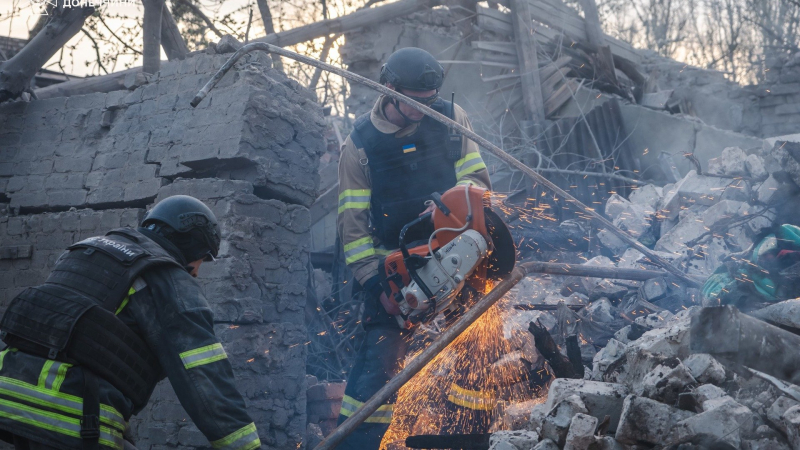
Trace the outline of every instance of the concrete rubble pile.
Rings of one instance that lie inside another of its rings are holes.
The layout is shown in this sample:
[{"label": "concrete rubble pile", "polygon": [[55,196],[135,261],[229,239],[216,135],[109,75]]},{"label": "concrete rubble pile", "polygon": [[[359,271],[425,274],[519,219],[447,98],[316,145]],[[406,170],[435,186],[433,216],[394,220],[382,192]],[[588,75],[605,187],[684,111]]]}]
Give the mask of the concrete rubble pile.
[{"label": "concrete rubble pile", "polygon": [[[545,327],[566,355],[570,335],[578,337],[581,363],[586,367],[582,378],[555,375],[545,399],[501,406],[497,412],[490,447],[495,450],[692,448],[747,449],[800,449],[800,388],[766,376],[758,376],[709,354],[692,352],[691,338],[692,318],[707,308],[729,303],[721,297],[708,296],[708,285],[694,289],[668,276],[642,281],[543,276],[522,280],[505,306],[516,308],[506,326],[508,330]],[[646,185],[634,190],[628,199],[615,194],[606,202],[605,213],[613,223],[636,237],[701,284],[733,261],[748,261],[755,247],[789,219],[800,181],[800,144],[775,139],[766,141],[764,148],[748,152],[736,147],[726,148],[720,157],[709,161],[707,174],[691,171],[676,183],[661,187]],[[744,294],[735,306],[750,315],[795,332],[800,329],[800,299],[786,296],[768,299],[744,288]],[[606,230],[597,232],[601,253],[583,264],[661,270]],[[541,356],[536,366],[554,370],[553,362]]]}]

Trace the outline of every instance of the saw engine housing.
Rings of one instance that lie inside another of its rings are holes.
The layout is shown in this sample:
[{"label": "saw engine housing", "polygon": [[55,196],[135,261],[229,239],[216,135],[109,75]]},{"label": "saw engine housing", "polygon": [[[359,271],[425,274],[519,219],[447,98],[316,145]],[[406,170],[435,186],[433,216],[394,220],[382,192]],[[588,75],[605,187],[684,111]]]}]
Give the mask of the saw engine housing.
[{"label": "saw engine housing", "polygon": [[411,318],[413,323],[417,315],[424,314],[433,307],[434,315],[447,309],[464,286],[467,279],[488,254],[488,243],[476,230],[466,230],[441,249],[435,252],[434,256],[439,264],[434,261],[430,261],[417,271],[418,279],[426,285],[435,298],[435,302],[426,296],[421,286],[416,280],[412,280],[407,287],[402,288],[401,293],[403,299],[399,304],[401,312]]},{"label": "saw engine housing", "polygon": [[[469,286],[478,292],[482,292],[487,280],[504,276],[514,268],[515,248],[510,233],[505,225],[491,209],[491,202],[488,190],[475,186],[463,185],[454,187],[441,195],[433,194],[434,210],[407,224],[400,235],[400,250],[387,255],[382,261],[383,277],[382,285],[386,296],[381,299],[386,310],[395,317],[402,328],[410,328],[419,323],[430,321],[439,313],[455,307],[454,303],[465,286]],[[404,241],[405,230],[431,220],[434,230],[428,241],[409,248]]]}]

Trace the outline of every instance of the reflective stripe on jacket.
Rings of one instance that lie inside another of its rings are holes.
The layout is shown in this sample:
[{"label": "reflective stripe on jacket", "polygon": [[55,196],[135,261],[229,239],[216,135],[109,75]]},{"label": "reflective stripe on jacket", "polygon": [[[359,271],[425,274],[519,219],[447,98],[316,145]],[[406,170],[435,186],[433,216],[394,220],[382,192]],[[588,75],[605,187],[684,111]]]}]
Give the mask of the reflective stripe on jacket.
[{"label": "reflective stripe on jacket", "polygon": [[[215,448],[228,450],[239,449],[251,450],[261,446],[257,430],[246,410],[244,400],[236,388],[233,370],[224,349],[215,335],[213,316],[199,283],[183,269],[161,266],[146,270],[117,310],[117,316],[144,340],[157,357],[181,404],[189,417],[175,417],[176,421],[191,420]],[[59,449],[80,450],[82,445],[79,435],[84,380],[81,368],[16,351],[10,350],[0,353],[0,429]],[[98,378],[101,409],[101,429],[100,444],[105,448],[123,449],[122,433],[128,420],[135,412],[132,402],[105,380]]]},{"label": "reflective stripe on jacket", "polygon": [[[349,135],[343,146],[339,166],[339,198],[337,224],[338,233],[346,254],[346,263],[353,272],[357,281],[363,285],[367,280],[378,273],[378,261],[381,255],[389,252],[371,235],[370,220],[370,199],[372,186],[369,174],[368,162],[363,150],[357,149]],[[444,164],[454,164],[457,176],[457,184],[471,184],[491,189],[491,184],[488,171],[480,155],[478,145],[465,137],[462,140],[462,157],[454,163],[450,160],[443,161]],[[415,132],[417,124],[401,129],[387,120],[383,111],[383,105],[390,100],[382,95],[376,102],[370,114],[370,120],[381,133],[396,133],[399,137]],[[455,122],[472,129],[467,115],[461,107],[456,104],[454,114]],[[413,180],[398,180],[398,189],[403,189],[403,184]]]}]

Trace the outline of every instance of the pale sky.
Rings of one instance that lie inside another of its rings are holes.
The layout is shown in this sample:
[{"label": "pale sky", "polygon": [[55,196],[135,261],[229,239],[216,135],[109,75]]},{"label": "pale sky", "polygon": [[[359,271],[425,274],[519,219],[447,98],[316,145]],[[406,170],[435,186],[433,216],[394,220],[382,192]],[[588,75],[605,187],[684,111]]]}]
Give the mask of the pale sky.
[{"label": "pale sky", "polygon": [[[0,35],[27,39],[29,29],[33,27],[39,17],[43,0],[0,0]],[[67,73],[82,76],[92,73],[98,73],[95,65],[85,66],[84,61],[95,61],[95,52],[91,42],[84,34],[79,32],[64,48],[64,69]],[[251,38],[264,36],[264,30],[255,0],[209,0],[202,3],[207,6],[203,11],[210,17],[219,17],[248,5],[253,5],[253,23],[250,34]],[[134,18],[130,20],[109,19],[105,22],[116,31],[124,27],[138,26],[143,14],[143,8],[138,0],[135,4],[116,3],[120,0],[104,0],[103,10],[110,14],[121,14]],[[277,2],[271,1],[273,16],[278,17],[281,8],[294,8],[292,0],[282,0]],[[106,67],[111,72],[123,70],[125,64],[136,58],[132,55],[120,55],[115,67]],[[44,66],[59,72],[58,64],[59,52]],[[68,56],[68,47],[77,44],[73,59]],[[239,13],[241,20],[247,20],[247,9]],[[15,16],[11,17],[12,11],[18,11]],[[162,52],[162,59],[166,60],[166,55]],[[141,42],[137,48],[141,50]],[[140,65],[142,61],[138,61],[136,65]],[[333,16],[339,15],[332,11]],[[280,25],[276,22],[276,28]],[[215,36],[212,40],[217,40]]]}]

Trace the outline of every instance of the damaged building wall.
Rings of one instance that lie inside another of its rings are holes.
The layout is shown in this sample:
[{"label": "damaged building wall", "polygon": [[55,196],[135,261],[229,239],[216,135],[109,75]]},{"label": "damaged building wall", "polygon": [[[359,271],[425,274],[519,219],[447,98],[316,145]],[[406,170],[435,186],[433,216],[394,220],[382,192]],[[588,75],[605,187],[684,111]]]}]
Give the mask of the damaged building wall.
[{"label": "damaged building wall", "polygon": [[[228,56],[201,53],[181,61],[162,63],[162,71],[140,86],[131,83],[132,90],[0,105],[0,184],[3,206],[0,218],[0,310],[21,290],[43,282],[58,255],[72,242],[121,226],[135,226],[154,203],[172,194],[190,194],[206,202],[219,218],[223,237],[219,260],[202,266],[199,277],[215,315],[216,331],[225,348],[265,449],[296,449],[302,445],[306,427],[305,344],[307,340],[303,313],[306,297],[310,218],[308,208],[316,196],[318,159],[324,148],[322,111],[312,94],[273,68],[267,54],[253,53],[241,60],[195,110],[188,102]],[[140,448],[195,448],[209,446],[178,402],[167,381],[158,385],[149,407],[131,421],[131,430]]]},{"label": "damaged building wall", "polygon": [[[651,176],[660,164],[658,157],[663,151],[671,154],[682,177],[695,167],[682,156],[694,152],[706,171],[705,161],[720,155],[723,149],[734,145],[753,152],[762,146],[761,138],[800,132],[800,110],[796,105],[800,97],[800,57],[769,59],[765,82],[759,85],[742,86],[726,79],[723,73],[694,67],[660,56],[650,50],[634,50],[640,61],[639,70],[648,77],[646,92],[665,96],[660,109],[670,105],[673,113],[622,101],[621,111],[628,144],[639,160],[639,172]],[[368,78],[377,79],[380,66],[394,50],[411,45],[426,49],[443,62],[447,77],[440,93],[446,98],[455,91],[457,102],[467,111],[477,132],[495,142],[515,134],[522,116],[520,85],[509,70],[516,65],[516,56],[505,53],[488,54],[480,50],[490,43],[502,51],[503,40],[513,41],[513,36],[502,32],[495,19],[481,21],[486,10],[479,10],[477,15],[461,7],[441,7],[388,21],[356,32],[346,33],[346,42],[341,51],[344,63],[350,70]],[[579,116],[612,97],[575,82],[574,98],[553,115],[553,119]],[[352,91],[348,104],[351,112],[358,115],[369,110],[377,95],[363,86],[351,85]],[[491,17],[501,17],[507,14],[496,10]],[[493,162],[490,156],[486,162],[491,168]],[[494,170],[502,170],[502,166],[496,165]]]}]

